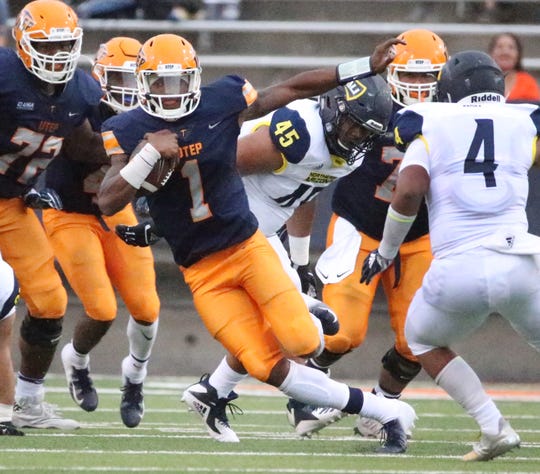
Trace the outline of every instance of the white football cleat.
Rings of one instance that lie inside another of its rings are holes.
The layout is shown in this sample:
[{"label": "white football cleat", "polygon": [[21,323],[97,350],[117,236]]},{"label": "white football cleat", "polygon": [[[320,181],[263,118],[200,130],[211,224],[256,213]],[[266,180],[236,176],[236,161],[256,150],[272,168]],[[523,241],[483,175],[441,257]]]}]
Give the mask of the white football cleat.
[{"label": "white football cleat", "polygon": [[335,408],[325,407],[316,407],[308,405],[293,399],[289,399],[287,406],[287,417],[290,424],[294,427],[297,434],[302,437],[310,437],[315,433],[327,426],[341,419],[348,414]]},{"label": "white football cleat", "polygon": [[463,461],[488,461],[509,451],[514,448],[520,448],[520,437],[512,428],[508,422],[502,417],[499,422],[499,433],[495,435],[482,434],[479,442],[473,444],[473,450],[464,456],[463,457]]},{"label": "white football cleat", "polygon": [[52,428],[69,430],[76,429],[80,427],[79,423],[75,420],[63,418],[56,412],[56,407],[44,401],[42,396],[37,395],[33,397],[22,397],[16,401],[13,409],[12,424],[18,428],[39,428],[43,429]]}]

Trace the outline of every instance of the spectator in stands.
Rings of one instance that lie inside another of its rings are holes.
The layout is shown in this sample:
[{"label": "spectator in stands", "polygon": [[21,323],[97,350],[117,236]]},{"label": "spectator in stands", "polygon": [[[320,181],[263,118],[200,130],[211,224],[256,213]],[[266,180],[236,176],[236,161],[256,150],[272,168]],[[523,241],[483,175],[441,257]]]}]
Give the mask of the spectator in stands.
[{"label": "spectator in stands", "polygon": [[507,101],[540,101],[540,89],[537,82],[534,77],[523,69],[522,60],[523,47],[520,39],[513,33],[506,32],[495,35],[491,38],[488,48],[488,52],[505,74],[505,94]]},{"label": "spectator in stands", "polygon": [[7,0],[0,0],[0,46],[6,46],[8,41],[8,34],[7,21],[9,17],[9,9],[8,5]]},{"label": "spectator in stands", "polygon": [[202,8],[203,0],[117,0],[113,1],[107,0],[85,0],[76,4],[76,9],[77,13],[80,18],[141,18],[155,20],[181,20],[194,18]]},{"label": "spectator in stands", "polygon": [[241,0],[204,0],[205,8],[205,18],[209,20],[237,20],[240,16],[240,6]]}]

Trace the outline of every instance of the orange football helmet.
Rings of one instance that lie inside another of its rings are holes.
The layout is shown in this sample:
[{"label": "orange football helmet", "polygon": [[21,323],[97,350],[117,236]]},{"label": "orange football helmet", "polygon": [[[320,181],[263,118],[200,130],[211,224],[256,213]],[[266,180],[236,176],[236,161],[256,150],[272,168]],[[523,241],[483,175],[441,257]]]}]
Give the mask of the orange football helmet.
[{"label": "orange football helmet", "polygon": [[[437,78],[438,74],[448,59],[448,55],[446,45],[440,37],[431,31],[423,29],[416,29],[404,32],[397,37],[406,41],[406,45],[396,44],[396,56],[388,67],[387,80],[391,87],[394,101],[403,106],[409,105],[417,102],[432,101],[436,94]],[[433,79],[426,82],[410,82],[402,80],[400,76],[401,72],[424,74],[422,75],[433,74]]]},{"label": "orange football helmet", "polygon": [[27,69],[43,81],[54,84],[60,84],[68,82],[74,75],[80,55],[83,32],[79,26],[77,16],[71,7],[59,0],[36,0],[27,4],[19,13],[12,30],[12,34],[15,41],[18,54]]},{"label": "orange football helmet", "polygon": [[168,120],[176,120],[193,112],[198,106],[200,99],[201,68],[195,51],[191,44],[184,38],[173,34],[161,34],[151,38],[144,43],[137,58],[136,74],[140,106],[149,114]]},{"label": "orange football helmet", "polygon": [[138,93],[135,72],[136,61],[138,53],[142,45],[139,41],[133,38],[125,37],[115,37],[100,46],[95,59],[92,69],[92,74],[99,82],[104,93],[102,101],[106,103],[117,112],[130,110],[138,106]]}]

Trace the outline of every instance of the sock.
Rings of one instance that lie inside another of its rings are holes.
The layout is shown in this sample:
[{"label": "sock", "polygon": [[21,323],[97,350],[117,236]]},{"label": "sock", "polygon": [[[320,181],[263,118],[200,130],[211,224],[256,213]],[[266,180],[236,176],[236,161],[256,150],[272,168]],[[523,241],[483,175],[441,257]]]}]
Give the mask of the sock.
[{"label": "sock", "polygon": [[24,376],[20,372],[17,374],[17,378],[15,392],[15,400],[20,400],[21,398],[34,397],[44,398],[44,379],[36,379]]},{"label": "sock", "polygon": [[127,327],[127,338],[128,336],[130,354],[139,361],[146,361],[149,359],[156,337],[158,329],[158,320],[149,325],[143,325],[138,323],[130,316]]},{"label": "sock", "polygon": [[499,421],[502,416],[492,399],[488,396],[483,387],[480,380],[474,371],[462,358],[458,356],[448,363],[435,378],[435,382],[441,387],[474,418],[479,425],[482,433],[493,435],[499,433]]},{"label": "sock", "polygon": [[374,419],[383,424],[398,417],[399,411],[397,404],[402,402],[395,402],[381,396],[376,395],[370,392],[364,392],[364,399],[362,408],[360,412],[361,416]]},{"label": "sock", "polygon": [[242,374],[235,371],[231,368],[224,357],[218,366],[210,376],[209,381],[210,385],[216,389],[219,398],[226,398],[229,394],[240,382],[246,378],[248,374]]},{"label": "sock", "polygon": [[158,320],[147,326],[137,323],[131,316],[128,322],[127,333],[129,344],[130,354],[123,359],[122,364],[122,373],[123,377],[129,379],[130,382],[136,384],[141,383],[146,379],[148,361],[156,338],[158,327]]},{"label": "sock", "polygon": [[72,341],[66,345],[62,351],[62,353],[67,353],[69,357],[70,363],[75,369],[84,369],[89,367],[89,361],[90,359],[89,354],[82,354],[77,351],[76,350],[73,345]]},{"label": "sock", "polygon": [[13,406],[10,404],[1,404],[0,402],[0,423],[5,422],[9,422],[12,420],[12,416]]},{"label": "sock", "polygon": [[374,388],[373,388],[371,393],[372,393],[378,396],[382,396],[386,398],[397,399],[401,398],[401,393],[395,393],[386,391],[382,388],[381,387],[379,383],[378,382]]},{"label": "sock", "polygon": [[290,360],[290,369],[288,374],[279,388],[284,394],[301,402],[312,405],[324,407],[330,407],[342,410],[348,405],[350,397],[350,391],[347,385],[331,379],[318,370],[298,364]]}]

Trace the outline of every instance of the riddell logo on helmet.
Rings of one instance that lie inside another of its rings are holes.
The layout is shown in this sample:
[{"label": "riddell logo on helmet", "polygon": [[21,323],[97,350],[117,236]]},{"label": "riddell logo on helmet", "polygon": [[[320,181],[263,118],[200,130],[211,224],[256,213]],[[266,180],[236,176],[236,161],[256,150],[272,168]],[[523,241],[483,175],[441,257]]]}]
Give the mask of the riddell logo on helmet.
[{"label": "riddell logo on helmet", "polygon": [[499,94],[485,93],[483,94],[478,94],[471,97],[471,103],[482,102],[501,102],[501,97]]}]

